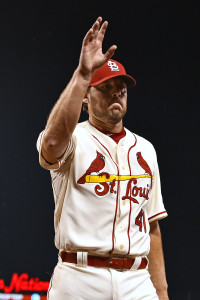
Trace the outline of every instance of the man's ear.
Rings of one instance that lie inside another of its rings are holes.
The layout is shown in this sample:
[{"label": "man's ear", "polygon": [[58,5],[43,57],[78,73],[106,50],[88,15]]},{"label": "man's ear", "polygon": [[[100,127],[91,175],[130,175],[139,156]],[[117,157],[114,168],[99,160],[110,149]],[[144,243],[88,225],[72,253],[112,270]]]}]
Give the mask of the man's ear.
[{"label": "man's ear", "polygon": [[89,92],[88,90],[85,94],[85,95],[82,102],[85,103],[87,103],[88,105],[89,101]]},{"label": "man's ear", "polygon": [[87,96],[85,94],[85,96],[82,102],[88,104],[89,102],[89,100]]}]

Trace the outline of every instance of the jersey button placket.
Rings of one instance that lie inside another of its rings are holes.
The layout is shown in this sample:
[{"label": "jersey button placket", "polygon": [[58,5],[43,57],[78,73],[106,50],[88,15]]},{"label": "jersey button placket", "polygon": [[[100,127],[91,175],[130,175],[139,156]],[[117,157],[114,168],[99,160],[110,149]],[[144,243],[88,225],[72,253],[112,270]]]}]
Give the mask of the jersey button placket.
[{"label": "jersey button placket", "polygon": [[[116,222],[116,227],[115,234],[116,240],[115,249],[114,251],[125,253],[128,249],[128,238],[127,233],[128,225],[128,221],[126,217],[127,213],[126,211],[127,209],[123,204],[122,198],[125,192],[126,181],[124,181],[121,177],[119,184],[120,184],[119,193],[119,204],[118,209],[120,210],[120,214],[118,210],[118,212]],[[117,147],[117,158],[119,170],[119,175],[121,176],[128,175],[127,173],[127,169],[126,165],[127,161],[127,154],[125,153],[124,144],[123,142],[119,143]],[[122,220],[124,220],[125,218],[125,223],[123,222],[122,224]]]}]

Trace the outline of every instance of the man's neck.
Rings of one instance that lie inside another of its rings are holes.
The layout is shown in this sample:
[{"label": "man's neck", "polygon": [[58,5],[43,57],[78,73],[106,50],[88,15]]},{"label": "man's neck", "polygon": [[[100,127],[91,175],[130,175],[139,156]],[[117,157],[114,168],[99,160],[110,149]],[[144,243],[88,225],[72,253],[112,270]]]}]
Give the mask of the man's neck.
[{"label": "man's neck", "polygon": [[123,129],[123,124],[122,120],[118,123],[117,124],[105,123],[97,119],[89,118],[89,120],[90,124],[99,129],[102,131],[112,133],[120,133]]}]

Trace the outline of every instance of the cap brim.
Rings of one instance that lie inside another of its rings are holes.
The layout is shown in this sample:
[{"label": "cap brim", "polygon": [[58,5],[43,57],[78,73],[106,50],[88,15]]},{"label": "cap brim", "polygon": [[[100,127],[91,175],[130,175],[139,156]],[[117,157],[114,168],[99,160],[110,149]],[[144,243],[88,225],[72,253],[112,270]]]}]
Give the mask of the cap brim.
[{"label": "cap brim", "polygon": [[112,78],[117,77],[123,77],[128,87],[134,87],[136,84],[136,80],[132,77],[129,75],[113,75],[111,76],[105,77],[93,83],[90,83],[90,86],[95,86]]}]

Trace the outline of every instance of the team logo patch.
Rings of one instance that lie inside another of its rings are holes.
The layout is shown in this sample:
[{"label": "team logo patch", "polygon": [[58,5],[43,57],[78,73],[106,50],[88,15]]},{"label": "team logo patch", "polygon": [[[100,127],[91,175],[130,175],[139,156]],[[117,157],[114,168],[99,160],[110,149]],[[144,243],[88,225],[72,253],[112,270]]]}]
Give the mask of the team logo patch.
[{"label": "team logo patch", "polygon": [[141,153],[142,152],[137,152],[136,154],[137,160],[139,164],[145,171],[145,173],[150,175],[151,177],[151,189],[152,187],[152,178],[153,176],[151,170],[149,166],[142,156]]},{"label": "team logo patch", "polygon": [[[104,172],[98,173],[105,167],[105,163],[106,157],[101,153],[97,151],[96,158],[92,162],[86,172],[81,176],[77,182],[78,184],[95,183],[97,184],[94,188],[95,193],[99,196],[103,196],[110,192],[116,194],[117,192],[119,181],[127,181],[127,185],[125,194],[122,198],[122,200],[128,199],[135,203],[139,203],[136,197],[138,196],[147,200],[149,199],[148,195],[151,188],[152,188],[152,184],[153,176],[151,170],[149,166],[142,156],[141,152],[137,152],[136,155],[138,163],[142,168],[145,172],[145,174],[133,175],[119,175],[111,174]],[[138,186],[138,180],[144,178],[151,178],[151,187],[149,187],[148,183],[146,187]],[[98,174],[91,174],[96,173]]]},{"label": "team logo patch", "polygon": [[89,167],[86,171],[85,173],[78,181],[79,184],[83,184],[86,183],[85,177],[88,175],[89,175],[94,172],[99,173],[99,171],[103,169],[105,165],[105,158],[101,153],[97,151],[97,155],[95,159],[94,159]]},{"label": "team logo patch", "polygon": [[115,62],[109,61],[108,61],[107,65],[110,67],[111,71],[120,71],[118,66]]}]

